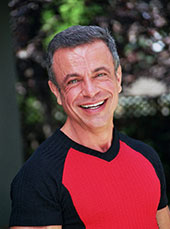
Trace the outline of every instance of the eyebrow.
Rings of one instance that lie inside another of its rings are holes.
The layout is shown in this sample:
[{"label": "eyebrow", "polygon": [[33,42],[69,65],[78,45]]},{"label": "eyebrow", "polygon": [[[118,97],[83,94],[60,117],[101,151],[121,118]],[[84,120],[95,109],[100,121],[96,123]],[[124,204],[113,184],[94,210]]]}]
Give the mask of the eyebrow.
[{"label": "eyebrow", "polygon": [[104,70],[110,74],[110,70],[107,68],[103,66],[99,67],[93,70],[93,73],[103,70]]}]

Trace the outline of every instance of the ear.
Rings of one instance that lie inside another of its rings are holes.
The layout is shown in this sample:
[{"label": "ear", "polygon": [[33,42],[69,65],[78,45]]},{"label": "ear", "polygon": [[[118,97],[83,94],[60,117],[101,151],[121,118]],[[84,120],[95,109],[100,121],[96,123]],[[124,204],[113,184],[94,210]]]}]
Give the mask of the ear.
[{"label": "ear", "polygon": [[57,103],[60,105],[62,105],[61,99],[61,95],[58,88],[57,87],[50,79],[48,82],[48,86],[49,85],[51,91],[55,96],[57,100]]},{"label": "ear", "polygon": [[122,71],[121,66],[120,64],[116,72],[116,76],[118,87],[119,91],[118,89],[119,93],[122,91],[121,81],[122,83]]}]

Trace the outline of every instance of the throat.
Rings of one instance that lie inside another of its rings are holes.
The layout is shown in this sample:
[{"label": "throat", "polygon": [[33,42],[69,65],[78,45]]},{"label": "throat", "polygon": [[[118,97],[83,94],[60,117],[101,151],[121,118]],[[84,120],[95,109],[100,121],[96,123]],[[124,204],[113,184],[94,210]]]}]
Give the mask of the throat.
[{"label": "throat", "polygon": [[108,144],[106,144],[98,147],[100,147],[100,150],[99,151],[104,153],[107,152],[110,147],[111,147],[111,143],[112,141]]},{"label": "throat", "polygon": [[113,135],[113,126],[112,126],[106,130],[101,132],[96,132],[90,131],[86,129],[79,129],[77,132],[77,128],[74,126],[75,128],[72,126],[68,128],[68,126],[64,125],[61,129],[61,131],[65,133],[68,137],[79,144],[92,149],[103,153],[106,152],[111,147]]}]

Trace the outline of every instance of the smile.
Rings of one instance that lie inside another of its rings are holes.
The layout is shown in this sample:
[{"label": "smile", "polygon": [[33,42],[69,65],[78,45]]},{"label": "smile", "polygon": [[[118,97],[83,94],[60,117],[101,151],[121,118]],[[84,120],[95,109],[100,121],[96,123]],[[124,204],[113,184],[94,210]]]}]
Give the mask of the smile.
[{"label": "smile", "polygon": [[84,108],[85,109],[96,109],[103,105],[105,102],[105,100],[99,102],[98,103],[86,105],[81,105],[80,107]]}]

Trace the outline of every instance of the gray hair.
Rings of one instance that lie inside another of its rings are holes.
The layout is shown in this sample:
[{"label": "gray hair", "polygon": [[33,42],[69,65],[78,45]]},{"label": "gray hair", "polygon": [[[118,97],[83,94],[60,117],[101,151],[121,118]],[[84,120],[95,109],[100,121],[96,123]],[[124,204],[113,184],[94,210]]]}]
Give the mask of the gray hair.
[{"label": "gray hair", "polygon": [[85,44],[91,43],[97,40],[101,40],[106,44],[110,51],[113,57],[115,69],[115,73],[116,72],[118,68],[120,63],[119,58],[117,51],[115,42],[113,38],[107,29],[104,29],[98,26],[83,26],[77,25],[75,26],[69,27],[69,28],[55,35],[53,39],[51,41],[48,46],[47,55],[47,67],[49,78],[55,85],[59,88],[59,87],[56,81],[54,72],[52,67],[53,63],[53,56],[56,50],[60,48],[62,48],[75,47],[80,45]]}]

